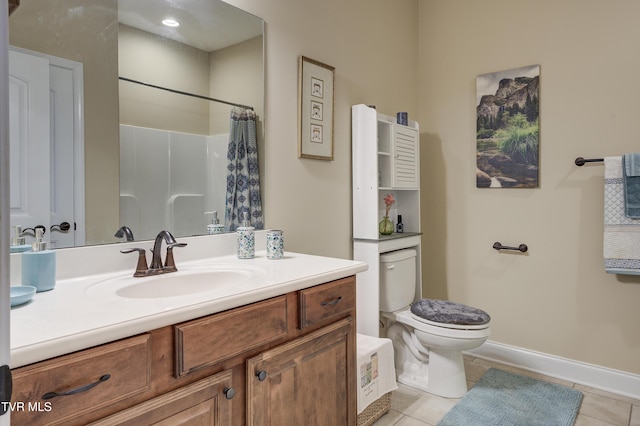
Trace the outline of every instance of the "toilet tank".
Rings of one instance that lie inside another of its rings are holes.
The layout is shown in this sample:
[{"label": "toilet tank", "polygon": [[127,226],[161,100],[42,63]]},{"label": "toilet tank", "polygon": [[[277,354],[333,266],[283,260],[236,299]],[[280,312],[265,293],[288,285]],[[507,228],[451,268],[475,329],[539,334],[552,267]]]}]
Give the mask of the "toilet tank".
[{"label": "toilet tank", "polygon": [[416,282],[416,250],[412,249],[405,249],[382,254],[380,257],[380,310],[384,312],[393,312],[409,305],[414,301]]}]

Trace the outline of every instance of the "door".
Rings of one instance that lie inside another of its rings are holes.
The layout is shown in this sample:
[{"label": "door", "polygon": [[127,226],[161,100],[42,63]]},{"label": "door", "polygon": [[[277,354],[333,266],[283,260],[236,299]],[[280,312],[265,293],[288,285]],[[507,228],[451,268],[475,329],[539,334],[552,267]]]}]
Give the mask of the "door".
[{"label": "door", "polygon": [[[48,231],[50,227],[50,119],[49,96],[49,62],[45,59],[9,50],[9,82],[10,120],[9,124],[10,134],[10,204],[11,226],[20,225],[23,231],[41,224]],[[25,233],[28,243],[32,242],[35,232]]]},{"label": "door", "polygon": [[349,398],[350,394],[355,395],[356,390],[355,385],[356,372],[351,370],[352,361],[349,349],[355,337],[352,331],[352,318],[347,318],[283,345],[267,351],[247,361],[247,423],[252,426],[263,425],[296,425],[317,426],[356,425],[356,411],[354,398]]},{"label": "door", "polygon": [[24,230],[40,224],[46,227],[46,236],[51,248],[71,247],[84,244],[84,167],[82,93],[82,64],[72,61],[15,48],[10,49],[11,109],[11,209],[12,225],[20,225]]}]

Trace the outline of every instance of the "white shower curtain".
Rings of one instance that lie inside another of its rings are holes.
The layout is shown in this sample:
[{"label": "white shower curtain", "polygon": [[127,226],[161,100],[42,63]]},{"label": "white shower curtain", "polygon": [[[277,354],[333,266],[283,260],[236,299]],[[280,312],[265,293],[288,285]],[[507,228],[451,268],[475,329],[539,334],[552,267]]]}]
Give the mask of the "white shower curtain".
[{"label": "white shower curtain", "polygon": [[254,111],[249,109],[238,109],[234,108],[231,112],[228,150],[227,181],[225,216],[225,227],[227,231],[234,231],[242,222],[243,214],[247,211],[252,226],[256,229],[264,229],[261,202],[256,131],[256,116]]}]

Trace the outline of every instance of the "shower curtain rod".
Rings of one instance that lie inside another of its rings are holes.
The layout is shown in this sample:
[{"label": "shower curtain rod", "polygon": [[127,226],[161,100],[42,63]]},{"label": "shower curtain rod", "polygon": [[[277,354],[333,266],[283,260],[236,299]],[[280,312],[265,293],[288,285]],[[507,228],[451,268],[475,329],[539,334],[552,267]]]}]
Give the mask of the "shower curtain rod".
[{"label": "shower curtain rod", "polygon": [[167,88],[136,80],[120,76],[119,75],[119,79],[125,81],[157,89],[168,91],[174,93],[193,97],[197,98],[230,105],[235,107],[239,107],[248,109],[253,110],[253,107],[236,103],[226,101],[214,98],[204,96],[181,91],[173,89]]}]

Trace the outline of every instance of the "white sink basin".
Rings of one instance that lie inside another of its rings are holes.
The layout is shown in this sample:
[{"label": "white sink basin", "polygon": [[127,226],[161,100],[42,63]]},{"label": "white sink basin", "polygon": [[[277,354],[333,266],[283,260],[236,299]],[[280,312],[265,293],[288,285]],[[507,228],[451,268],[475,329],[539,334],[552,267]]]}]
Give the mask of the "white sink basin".
[{"label": "white sink basin", "polygon": [[229,264],[225,265],[199,266],[186,267],[176,272],[145,277],[120,276],[99,281],[88,287],[86,292],[101,295],[109,294],[130,299],[150,299],[178,297],[210,292],[223,296],[230,291],[250,290],[252,286],[257,284],[256,280],[264,273],[259,269]]}]

